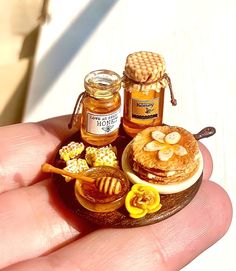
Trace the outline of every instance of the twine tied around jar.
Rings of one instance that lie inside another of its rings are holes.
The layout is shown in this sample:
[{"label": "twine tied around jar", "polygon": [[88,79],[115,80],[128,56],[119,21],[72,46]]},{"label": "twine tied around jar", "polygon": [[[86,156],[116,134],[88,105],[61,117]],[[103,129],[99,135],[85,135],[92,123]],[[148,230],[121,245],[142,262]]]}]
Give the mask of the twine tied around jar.
[{"label": "twine tied around jar", "polygon": [[170,92],[171,100],[171,104],[174,106],[178,105],[177,104],[177,100],[175,99],[173,91],[172,86],[171,80],[167,73],[164,73],[163,77],[159,80],[165,79],[167,82]]},{"label": "twine tied around jar", "polygon": [[171,82],[170,78],[166,72],[166,66],[165,61],[162,55],[153,52],[143,51],[139,51],[128,55],[126,59],[125,67],[124,72],[124,82],[129,88],[129,85],[138,91],[144,92],[144,93],[154,89],[158,92],[160,88],[164,88],[168,85],[170,90],[171,100],[172,105],[177,105],[177,101],[174,96]]},{"label": "twine tied around jar", "polygon": [[[99,112],[91,108],[90,103],[92,103],[92,100],[96,100],[94,107],[100,108],[102,106],[106,108],[106,103],[102,102],[104,100],[108,100],[110,105],[111,99],[114,104],[114,97],[116,97],[121,87],[121,78],[118,74],[113,71],[109,70],[102,69],[100,70],[96,70],[91,72],[86,75],[84,79],[84,83],[85,91],[80,94],[77,99],[68,127],[70,129],[73,127],[79,127],[78,123],[80,119],[79,115],[82,104],[83,106],[81,122],[85,121],[87,126],[87,117],[88,112],[100,115],[104,115],[103,111]],[[120,106],[120,97],[112,108],[119,109],[115,107]],[[111,114],[113,112],[107,111]],[[83,128],[83,124],[81,123],[81,124]]]},{"label": "twine tied around jar", "polygon": [[177,100],[175,99],[173,90],[171,80],[168,74],[166,73],[164,73],[161,77],[154,81],[150,82],[141,82],[143,83],[133,80],[135,79],[131,78],[124,72],[124,76],[122,77],[122,81],[123,83],[128,85],[129,84],[134,86],[141,91],[147,91],[153,87],[151,86],[155,86],[158,84],[162,86],[164,89],[166,86],[166,82],[170,91],[171,101],[171,103],[174,106],[178,105],[177,104]]},{"label": "twine tied around jar", "polygon": [[83,92],[79,95],[75,104],[71,118],[69,123],[68,124],[68,128],[71,129],[74,127],[77,127],[79,122],[79,113],[81,108],[82,100],[85,97],[86,93],[85,91]]}]

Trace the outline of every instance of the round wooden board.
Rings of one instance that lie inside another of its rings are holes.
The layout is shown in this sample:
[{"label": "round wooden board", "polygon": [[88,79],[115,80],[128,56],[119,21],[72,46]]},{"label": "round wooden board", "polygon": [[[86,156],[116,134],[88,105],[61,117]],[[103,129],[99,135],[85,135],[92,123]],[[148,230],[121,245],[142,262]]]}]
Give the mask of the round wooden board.
[{"label": "round wooden board", "polygon": [[130,218],[128,213],[124,207],[112,212],[102,213],[97,213],[89,211],[81,206],[78,202],[75,197],[74,190],[74,182],[66,183],[62,177],[54,174],[54,179],[56,183],[60,197],[66,205],[68,207],[79,216],[84,218],[95,224],[106,227],[125,228],[137,227],[142,226],[153,224],[161,221],[175,214],[185,207],[193,199],[197,192],[201,184],[202,176],[199,179],[193,186],[184,191],[175,194],[167,195],[161,195],[161,200],[162,208],[158,212],[146,215],[145,217],[137,219]]},{"label": "round wooden board", "polygon": [[[167,195],[161,195],[161,200],[162,208],[158,211],[151,214],[147,214],[144,218],[135,219],[131,218],[125,207],[123,207],[117,210],[112,212],[102,213],[96,213],[88,210],[81,206],[75,197],[74,188],[75,180],[67,183],[62,176],[53,174],[53,179],[57,189],[60,197],[69,209],[74,212],[79,216],[84,218],[95,224],[105,227],[126,228],[136,227],[148,225],[159,222],[173,215],[178,212],[186,206],[193,199],[200,187],[202,179],[202,174],[194,185],[184,191],[178,193]],[[112,145],[117,147],[118,155],[119,163],[124,149],[131,139],[121,130],[118,138]],[[62,145],[63,146],[67,144],[72,141],[81,142],[80,134],[76,133],[71,137],[66,140]],[[61,162],[57,154],[54,165],[61,168]]]}]

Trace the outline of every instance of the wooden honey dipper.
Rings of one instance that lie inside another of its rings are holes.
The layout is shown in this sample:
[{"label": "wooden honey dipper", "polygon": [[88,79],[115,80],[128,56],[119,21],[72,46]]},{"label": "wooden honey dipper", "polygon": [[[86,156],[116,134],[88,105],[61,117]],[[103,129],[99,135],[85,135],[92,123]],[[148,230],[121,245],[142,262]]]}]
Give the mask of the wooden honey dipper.
[{"label": "wooden honey dipper", "polygon": [[43,172],[52,173],[54,173],[67,176],[76,179],[80,181],[83,181],[91,183],[95,183],[96,186],[100,192],[111,195],[115,194],[119,194],[121,190],[121,185],[120,180],[114,177],[107,176],[103,177],[100,177],[95,179],[84,175],[80,173],[74,173],[66,171],[66,170],[55,167],[47,163],[44,163],[41,168]]},{"label": "wooden honey dipper", "polygon": [[67,171],[66,170],[55,167],[47,163],[44,163],[41,168],[43,172],[52,173],[54,173],[67,176],[75,179],[79,179],[79,180],[88,182],[93,183],[95,182],[95,179],[86,176],[80,173],[74,173]]},{"label": "wooden honey dipper", "polygon": [[119,194],[121,191],[121,183],[118,178],[106,176],[104,177],[100,177],[95,179],[96,183],[96,186],[100,192],[111,195],[115,194]]}]

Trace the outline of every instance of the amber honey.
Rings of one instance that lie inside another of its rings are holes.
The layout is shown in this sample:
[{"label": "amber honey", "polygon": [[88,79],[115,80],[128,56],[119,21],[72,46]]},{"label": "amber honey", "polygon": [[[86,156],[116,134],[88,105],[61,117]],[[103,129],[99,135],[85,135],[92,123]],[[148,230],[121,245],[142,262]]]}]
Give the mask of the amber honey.
[{"label": "amber honey", "polygon": [[121,207],[124,203],[126,195],[129,190],[129,182],[123,172],[117,168],[106,166],[99,167],[94,167],[84,172],[85,176],[91,177],[95,179],[102,177],[102,178],[107,177],[107,183],[104,185],[108,187],[108,191],[110,185],[109,181],[111,181],[110,178],[115,178],[120,184],[120,188],[118,193],[111,193],[104,191],[104,187],[101,189],[100,185],[96,182],[93,183],[81,182],[77,180],[75,186],[75,194],[77,199],[82,206],[87,209],[94,212],[108,212],[113,211]]},{"label": "amber honey", "polygon": [[163,118],[164,96],[164,88],[158,88],[155,86],[152,87],[152,89],[145,90],[145,85],[142,90],[136,89],[131,85],[125,87],[124,98],[124,113],[123,126],[127,134],[133,137],[141,130],[147,128],[145,127],[161,125]]},{"label": "amber honey", "polygon": [[115,140],[118,136],[118,130],[120,125],[121,111],[121,100],[119,92],[121,85],[121,79],[119,75],[114,72],[106,70],[100,70],[89,73],[85,78],[85,93],[82,99],[81,129],[81,135],[83,140],[92,145],[99,146],[107,145]]},{"label": "amber honey", "polygon": [[123,126],[126,133],[132,137],[134,137],[137,133],[146,128],[152,126],[162,125],[163,121],[164,93],[165,88],[168,84],[171,92],[171,101],[174,106],[176,104],[176,100],[174,99],[170,79],[165,71],[165,62],[162,56],[158,54],[150,52],[141,51],[129,55],[126,60],[124,75],[124,109]]}]

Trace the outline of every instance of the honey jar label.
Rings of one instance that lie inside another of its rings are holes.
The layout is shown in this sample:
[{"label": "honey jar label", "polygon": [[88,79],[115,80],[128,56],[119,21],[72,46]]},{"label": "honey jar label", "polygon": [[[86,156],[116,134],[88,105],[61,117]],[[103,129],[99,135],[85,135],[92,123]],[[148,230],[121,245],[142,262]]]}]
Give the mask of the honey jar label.
[{"label": "honey jar label", "polygon": [[131,121],[132,119],[143,120],[149,120],[160,117],[159,116],[159,98],[155,98],[155,99],[148,100],[144,100],[132,99],[131,108]]},{"label": "honey jar label", "polygon": [[86,131],[89,133],[97,135],[100,135],[109,134],[113,132],[119,128],[121,116],[121,108],[118,110],[108,114],[96,114],[91,112],[87,112],[87,127]]}]

